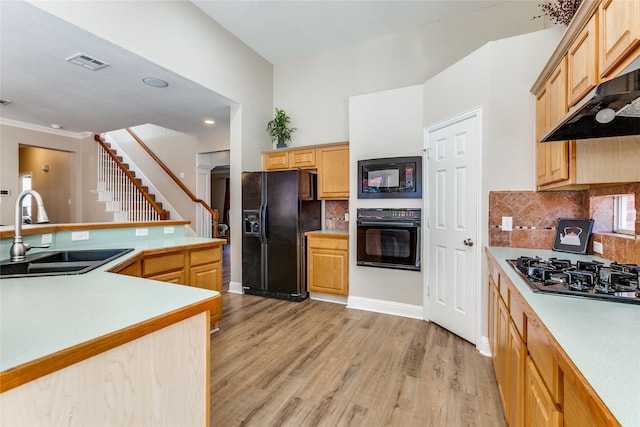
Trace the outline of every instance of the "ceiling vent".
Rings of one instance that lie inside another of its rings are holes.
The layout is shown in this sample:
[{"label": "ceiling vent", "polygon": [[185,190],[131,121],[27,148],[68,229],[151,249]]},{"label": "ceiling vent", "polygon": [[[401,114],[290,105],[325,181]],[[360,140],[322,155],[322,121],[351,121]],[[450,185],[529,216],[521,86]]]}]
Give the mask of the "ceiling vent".
[{"label": "ceiling vent", "polygon": [[90,56],[83,53],[78,53],[66,59],[67,61],[77,65],[81,66],[90,70],[95,71],[106,67],[110,65],[110,64],[96,58]]}]

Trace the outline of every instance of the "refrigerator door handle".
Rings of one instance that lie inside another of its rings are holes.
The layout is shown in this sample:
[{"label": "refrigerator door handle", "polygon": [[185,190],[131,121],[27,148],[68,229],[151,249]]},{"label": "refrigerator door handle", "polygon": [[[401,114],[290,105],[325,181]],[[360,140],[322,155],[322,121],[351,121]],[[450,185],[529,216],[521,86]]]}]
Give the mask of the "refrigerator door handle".
[{"label": "refrigerator door handle", "polygon": [[266,243],[267,239],[266,232],[266,226],[267,218],[266,220],[267,210],[267,204],[266,202],[261,204],[260,209],[260,239],[262,243]]}]

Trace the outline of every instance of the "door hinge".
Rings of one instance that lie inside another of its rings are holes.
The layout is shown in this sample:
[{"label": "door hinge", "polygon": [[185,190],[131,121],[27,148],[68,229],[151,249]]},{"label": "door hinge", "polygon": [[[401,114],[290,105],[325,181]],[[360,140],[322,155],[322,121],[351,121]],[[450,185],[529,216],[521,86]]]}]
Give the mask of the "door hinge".
[{"label": "door hinge", "polygon": [[427,147],[426,148],[422,150],[425,152],[427,160],[428,159],[430,159],[430,149],[431,148]]}]

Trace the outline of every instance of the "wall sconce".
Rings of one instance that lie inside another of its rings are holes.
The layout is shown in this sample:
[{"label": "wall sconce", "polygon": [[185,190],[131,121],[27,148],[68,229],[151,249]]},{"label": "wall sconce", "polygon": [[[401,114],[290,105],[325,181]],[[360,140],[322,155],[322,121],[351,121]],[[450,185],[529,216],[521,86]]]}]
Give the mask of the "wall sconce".
[{"label": "wall sconce", "polygon": [[42,167],[42,171],[46,173],[49,172],[49,166],[48,164],[44,164]]}]

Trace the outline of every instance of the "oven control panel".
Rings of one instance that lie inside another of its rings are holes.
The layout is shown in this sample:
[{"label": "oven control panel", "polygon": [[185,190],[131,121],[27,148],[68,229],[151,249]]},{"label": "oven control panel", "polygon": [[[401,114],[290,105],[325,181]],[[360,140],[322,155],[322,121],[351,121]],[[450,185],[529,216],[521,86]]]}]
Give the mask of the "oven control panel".
[{"label": "oven control panel", "polygon": [[357,219],[391,220],[419,220],[421,217],[421,208],[415,208],[397,209],[393,208],[359,208],[357,211]]}]

